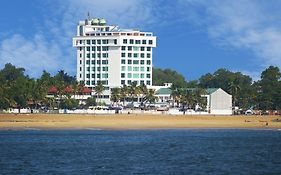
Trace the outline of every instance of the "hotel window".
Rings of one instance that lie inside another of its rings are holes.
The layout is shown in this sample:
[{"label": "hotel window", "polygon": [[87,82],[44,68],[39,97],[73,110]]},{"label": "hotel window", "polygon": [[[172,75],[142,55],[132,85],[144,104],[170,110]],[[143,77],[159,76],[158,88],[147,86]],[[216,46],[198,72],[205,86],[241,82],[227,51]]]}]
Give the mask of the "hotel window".
[{"label": "hotel window", "polygon": [[81,45],[83,42],[82,40],[79,41]]},{"label": "hotel window", "polygon": [[139,67],[133,67],[133,71],[139,71]]},{"label": "hotel window", "polygon": [[128,71],[132,71],[132,66],[128,66]]},{"label": "hotel window", "polygon": [[101,54],[99,52],[97,55],[97,58],[101,58]]},{"label": "hotel window", "polygon": [[134,44],[134,40],[132,39],[130,39],[130,44]]},{"label": "hotel window", "polygon": [[124,57],[122,58],[126,57],[126,54],[125,53],[121,53],[121,57]]},{"label": "hotel window", "polygon": [[128,46],[128,51],[132,51],[132,46]]},{"label": "hotel window", "polygon": [[101,62],[100,60],[97,60],[97,63],[98,65],[102,63]]},{"label": "hotel window", "polygon": [[100,78],[100,74],[97,74],[97,78]]},{"label": "hotel window", "polygon": [[101,45],[99,44],[101,44],[101,40],[97,40],[97,44]]},{"label": "hotel window", "polygon": [[139,78],[139,74],[133,74],[133,78]]},{"label": "hotel window", "polygon": [[104,53],[102,54],[103,58],[108,58],[108,53]]},{"label": "hotel window", "polygon": [[144,58],[144,53],[142,53],[140,54],[141,58]]},{"label": "hotel window", "polygon": [[141,62],[141,65],[144,65],[144,60],[141,60],[140,64]]},{"label": "hotel window", "polygon": [[90,67],[87,67],[87,71],[90,71]]},{"label": "hotel window", "polygon": [[125,78],[125,73],[121,73],[121,78]]},{"label": "hotel window", "polygon": [[147,67],[147,72],[151,71],[150,70],[150,67]]},{"label": "hotel window", "polygon": [[90,54],[88,52],[87,57],[88,58],[90,58]]},{"label": "hotel window", "polygon": [[108,78],[108,74],[107,73],[103,73],[105,74],[102,74],[102,78]]},{"label": "hotel window", "polygon": [[127,39],[123,39],[123,44],[127,44]]},{"label": "hotel window", "polygon": [[149,44],[152,45],[153,43],[153,41],[151,40],[149,40]]},{"label": "hotel window", "polygon": [[142,44],[146,44],[146,40],[142,40]]},{"label": "hotel window", "polygon": [[150,85],[150,81],[147,81],[147,85]]},{"label": "hotel window", "polygon": [[91,64],[95,65],[95,60],[93,60],[92,59]]},{"label": "hotel window", "polygon": [[92,44],[96,45],[94,44],[96,44],[96,40],[92,40]]},{"label": "hotel window", "polygon": [[126,46],[122,46],[121,49],[123,51],[127,50],[126,49]]},{"label": "hotel window", "polygon": [[147,47],[147,51],[151,51],[151,47]]},{"label": "hotel window", "polygon": [[133,47],[134,52],[135,51],[139,51],[139,47]]},{"label": "hotel window", "polygon": [[90,47],[87,47],[87,51],[90,51]]},{"label": "hotel window", "polygon": [[145,49],[145,47],[141,47],[141,51],[144,51]]},{"label": "hotel window", "polygon": [[130,80],[128,80],[127,83],[130,84],[133,82]]},{"label": "hotel window", "polygon": [[79,47],[79,50],[82,51],[82,47]]},{"label": "hotel window", "polygon": [[82,71],[82,67],[80,67],[79,70]]},{"label": "hotel window", "polygon": [[103,67],[103,69],[102,67],[103,71],[107,72],[108,71],[108,67]]},{"label": "hotel window", "polygon": [[140,67],[140,71],[143,72],[144,72],[145,68],[144,67]]},{"label": "hotel window", "polygon": [[147,58],[151,58],[151,54],[147,53]]},{"label": "hotel window", "polygon": [[136,53],[134,53],[134,58],[138,58],[138,54]]},{"label": "hotel window", "polygon": [[103,45],[104,44],[108,44],[108,40],[102,40]]},{"label": "hotel window", "polygon": [[149,60],[147,60],[147,65],[150,65],[151,63],[151,61]]},{"label": "hotel window", "polygon": [[92,71],[95,71],[95,67],[92,67]]},{"label": "hotel window", "polygon": [[95,58],[95,53],[92,53],[92,58]]},{"label": "hotel window", "polygon": [[97,51],[101,51],[101,46],[98,46],[97,49]]},{"label": "hotel window", "polygon": [[132,60],[128,60],[128,64],[132,64]]},{"label": "hotel window", "polygon": [[80,64],[82,64],[82,60],[80,60]]},{"label": "hotel window", "polygon": [[82,54],[80,54],[80,58],[82,58]]},{"label": "hotel window", "polygon": [[90,65],[88,64],[90,64],[90,60],[86,60],[86,64]]},{"label": "hotel window", "polygon": [[92,81],[92,85],[95,85],[95,81]]},{"label": "hotel window", "polygon": [[140,84],[143,85],[144,83],[143,79],[142,81],[141,79]]},{"label": "hotel window", "polygon": [[90,78],[90,74],[86,74],[86,78]]},{"label": "hotel window", "polygon": [[95,78],[95,74],[92,74],[92,78]]},{"label": "hotel window", "polygon": [[121,69],[122,71],[126,71],[126,67],[124,66],[122,66]]},{"label": "hotel window", "polygon": [[121,84],[124,85],[125,84],[125,80],[121,80]]},{"label": "hotel window", "polygon": [[117,39],[114,39],[114,44],[117,45]]},{"label": "hotel window", "polygon": [[123,58],[121,61],[121,64],[126,64],[126,62]]},{"label": "hotel window", "polygon": [[80,74],[79,77],[82,78],[82,74]]},{"label": "hotel window", "polygon": [[140,40],[136,40],[135,42],[136,44],[140,44],[142,42]]},{"label": "hotel window", "polygon": [[132,78],[132,74],[130,73],[126,74],[129,76],[126,77],[131,78]]},{"label": "hotel window", "polygon": [[102,51],[108,51],[108,46],[102,46]]},{"label": "hotel window", "polygon": [[99,67],[97,67],[97,71],[100,71],[102,69]]},{"label": "hotel window", "polygon": [[133,64],[139,64],[139,60],[133,60]]},{"label": "hotel window", "polygon": [[131,58],[132,57],[132,53],[128,53],[128,57]]},{"label": "hotel window", "polygon": [[146,77],[149,78],[150,78],[150,74],[147,74]]},{"label": "hotel window", "polygon": [[89,85],[90,85],[90,81],[86,81],[86,84]]},{"label": "hotel window", "polygon": [[139,77],[144,78],[144,74],[140,74],[141,76]]},{"label": "hotel window", "polygon": [[95,51],[95,47],[92,47],[92,51]]},{"label": "hotel window", "polygon": [[87,40],[87,44],[90,45],[91,41],[89,40]]},{"label": "hotel window", "polygon": [[102,64],[108,64],[108,60],[102,60]]}]

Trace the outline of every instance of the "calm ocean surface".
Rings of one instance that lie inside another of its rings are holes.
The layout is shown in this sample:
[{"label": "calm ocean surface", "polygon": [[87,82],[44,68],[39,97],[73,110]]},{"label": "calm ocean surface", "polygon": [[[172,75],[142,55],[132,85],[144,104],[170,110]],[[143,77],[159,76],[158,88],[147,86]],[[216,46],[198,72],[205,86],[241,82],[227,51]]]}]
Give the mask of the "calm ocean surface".
[{"label": "calm ocean surface", "polygon": [[211,174],[243,174],[247,175],[264,174],[281,174],[281,131],[275,130],[253,130],[231,129],[194,129],[172,130],[124,131],[90,130],[51,131],[37,130],[13,131],[0,131],[0,174],[113,174]]}]

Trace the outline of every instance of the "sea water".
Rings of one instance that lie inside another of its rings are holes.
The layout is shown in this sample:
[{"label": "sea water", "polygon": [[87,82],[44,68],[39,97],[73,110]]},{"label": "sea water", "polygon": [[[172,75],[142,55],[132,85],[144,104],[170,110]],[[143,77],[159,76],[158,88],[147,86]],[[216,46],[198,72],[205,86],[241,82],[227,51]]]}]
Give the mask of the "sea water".
[{"label": "sea water", "polygon": [[113,174],[182,174],[243,174],[247,175],[264,174],[281,174],[281,131],[275,130],[214,129],[177,129],[155,130],[127,130],[119,131],[97,130],[89,128],[86,130],[51,130],[53,131],[39,130],[0,131],[0,174]]}]

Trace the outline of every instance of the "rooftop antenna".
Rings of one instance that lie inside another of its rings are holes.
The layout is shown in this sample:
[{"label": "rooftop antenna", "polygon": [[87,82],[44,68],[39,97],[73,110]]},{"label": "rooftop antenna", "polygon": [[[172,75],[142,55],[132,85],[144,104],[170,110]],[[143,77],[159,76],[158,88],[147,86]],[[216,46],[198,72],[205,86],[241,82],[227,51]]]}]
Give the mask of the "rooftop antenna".
[{"label": "rooftop antenna", "polygon": [[88,20],[90,20],[90,14],[89,10],[87,14]]}]

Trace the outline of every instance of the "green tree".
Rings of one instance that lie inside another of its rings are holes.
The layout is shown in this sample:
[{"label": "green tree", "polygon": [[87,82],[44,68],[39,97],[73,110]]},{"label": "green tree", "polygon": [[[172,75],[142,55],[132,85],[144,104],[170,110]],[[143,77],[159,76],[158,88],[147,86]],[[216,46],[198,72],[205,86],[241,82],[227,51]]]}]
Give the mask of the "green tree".
[{"label": "green tree", "polygon": [[105,89],[105,88],[101,82],[99,80],[98,84],[94,87],[95,95],[96,93],[98,100],[99,98],[101,103],[101,96],[103,93]]},{"label": "green tree", "polygon": [[153,68],[153,73],[152,77],[153,85],[163,85],[165,83],[172,83],[177,86],[180,87],[185,87],[186,85],[186,81],[184,77],[184,76],[173,70],[169,69],[165,69]]},{"label": "green tree", "polygon": [[120,88],[112,88],[111,91],[111,101],[115,102],[119,102],[120,100],[121,95],[119,94],[121,93]]},{"label": "green tree", "polygon": [[261,79],[258,83],[259,87],[258,102],[259,100],[259,108],[263,110],[273,110],[280,109],[281,95],[280,87],[281,89],[280,83],[280,79],[281,75],[280,71],[278,67],[270,66],[268,68],[261,73]]}]

